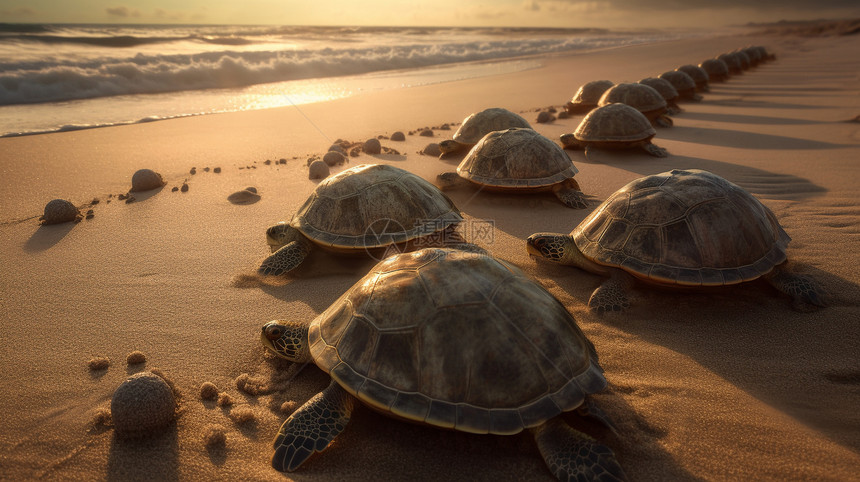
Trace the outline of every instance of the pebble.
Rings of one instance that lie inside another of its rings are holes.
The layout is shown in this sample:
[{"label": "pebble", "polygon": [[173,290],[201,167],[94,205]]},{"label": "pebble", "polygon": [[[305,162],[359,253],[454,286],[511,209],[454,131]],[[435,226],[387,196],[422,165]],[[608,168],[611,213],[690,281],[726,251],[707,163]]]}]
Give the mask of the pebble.
[{"label": "pebble", "polygon": [[374,138],[366,140],[363,146],[363,151],[368,154],[381,154],[381,145],[378,139]]},{"label": "pebble", "polygon": [[44,224],[56,224],[73,221],[80,221],[80,212],[77,207],[68,200],[60,199],[54,199],[46,204],[44,210],[44,214],[42,217]]},{"label": "pebble", "polygon": [[113,394],[111,401],[111,412],[116,434],[121,437],[131,438],[144,437],[155,434],[164,430],[174,421],[176,414],[176,402],[173,391],[166,381],[159,376],[151,372],[145,371],[131,376],[122,383]]},{"label": "pebble", "polygon": [[328,166],[332,166],[341,165],[348,161],[347,157],[343,153],[336,151],[329,151],[323,156],[323,160]]},{"label": "pebble", "polygon": [[395,141],[405,141],[405,137],[404,133],[400,131],[396,131],[391,135],[390,140]]},{"label": "pebble", "polygon": [[133,174],[132,179],[132,185],[131,192],[137,192],[146,191],[158,188],[163,186],[165,182],[160,174],[150,169],[140,169]]},{"label": "pebble", "polygon": [[422,153],[426,155],[435,156],[441,156],[441,151],[438,143],[430,143],[423,149]]},{"label": "pebble", "polygon": [[326,177],[330,174],[329,166],[324,162],[320,160],[314,160],[309,166],[309,179],[322,179]]},{"label": "pebble", "polygon": [[418,134],[421,136],[428,137],[432,137],[434,136],[434,132],[432,130],[428,129],[424,129]]}]

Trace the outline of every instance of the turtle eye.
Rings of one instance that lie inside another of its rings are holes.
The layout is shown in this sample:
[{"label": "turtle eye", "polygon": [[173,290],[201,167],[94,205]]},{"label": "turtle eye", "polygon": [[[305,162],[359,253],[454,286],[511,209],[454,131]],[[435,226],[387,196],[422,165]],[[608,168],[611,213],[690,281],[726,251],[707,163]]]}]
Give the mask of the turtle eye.
[{"label": "turtle eye", "polygon": [[266,337],[270,340],[277,340],[283,335],[284,331],[283,327],[276,325],[267,325],[264,330]]}]

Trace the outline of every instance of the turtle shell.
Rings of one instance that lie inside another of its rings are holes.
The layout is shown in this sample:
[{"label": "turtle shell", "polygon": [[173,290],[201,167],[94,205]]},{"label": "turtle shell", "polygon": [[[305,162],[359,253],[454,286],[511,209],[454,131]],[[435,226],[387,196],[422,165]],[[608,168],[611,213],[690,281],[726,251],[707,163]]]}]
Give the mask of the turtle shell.
[{"label": "turtle shell", "polygon": [[667,103],[663,97],[653,87],[638,83],[620,83],[612,87],[605,92],[598,103],[601,106],[613,103],[623,103],[635,108],[641,112],[650,112],[664,110],[667,108]]},{"label": "turtle shell", "polygon": [[301,231],[307,238],[320,245],[340,249],[360,249],[381,247],[409,241],[435,232],[462,221],[461,213],[450,199],[435,186],[410,172],[388,165],[360,165],[341,172],[322,181],[290,221],[290,225]]},{"label": "turtle shell", "polygon": [[596,106],[604,92],[615,85],[612,81],[606,80],[595,80],[582,85],[577,91],[571,100],[571,104],[577,105]]},{"label": "turtle shell", "polygon": [[675,70],[665,72],[658,77],[670,82],[676,90],[680,92],[685,91],[694,91],[696,87],[696,83],[692,77],[684,72]]},{"label": "turtle shell", "polygon": [[515,113],[503,108],[489,108],[482,111],[472,114],[465,118],[461,125],[455,133],[453,137],[454,141],[464,144],[475,144],[483,137],[490,132],[516,127],[525,128],[532,128],[527,120]]},{"label": "turtle shell", "polygon": [[726,63],[728,67],[729,73],[734,74],[738,74],[742,73],[742,69],[741,62],[740,58],[734,53],[725,53],[718,56],[718,59]]},{"label": "turtle shell", "polygon": [[708,59],[702,62],[699,66],[705,70],[709,77],[711,79],[719,81],[725,80],[729,75],[729,68],[725,61],[715,58],[711,59]]},{"label": "turtle shell", "polygon": [[309,325],[310,353],[317,365],[351,394],[375,409],[404,419],[474,433],[512,434],[539,425],[556,415],[579,407],[586,395],[602,390],[606,384],[594,348],[564,306],[552,295],[509,263],[487,256],[455,250],[430,248],[392,256],[382,261]]},{"label": "turtle shell", "polygon": [[666,172],[634,180],[613,194],[571,232],[577,246],[586,257],[600,264],[620,268],[642,279],[660,284],[695,286],[713,286],[734,284],[755,279],[767,273],[786,259],[785,251],[790,240],[772,212],[744,189],[710,172],[692,169]]},{"label": "turtle shell", "polygon": [[653,137],[656,133],[655,129],[644,115],[634,108],[622,103],[615,103],[602,106],[590,112],[582,121],[574,133],[574,137],[578,140],[586,142],[614,142],[623,143],[640,141]]},{"label": "turtle shell", "polygon": [[703,90],[707,88],[710,79],[708,73],[703,68],[690,64],[679,66],[676,70],[683,72],[691,77],[695,83],[697,90]]},{"label": "turtle shell", "polygon": [[668,102],[676,101],[680,97],[678,92],[672,84],[668,80],[661,78],[649,77],[639,81],[639,83],[650,86],[659,92],[664,99]]},{"label": "turtle shell", "polygon": [[556,143],[531,129],[523,128],[512,128],[504,130],[492,132],[484,136],[470,151],[457,168],[458,175],[475,183],[492,187],[516,189],[530,189],[554,185],[574,176],[578,171],[567,154]]}]

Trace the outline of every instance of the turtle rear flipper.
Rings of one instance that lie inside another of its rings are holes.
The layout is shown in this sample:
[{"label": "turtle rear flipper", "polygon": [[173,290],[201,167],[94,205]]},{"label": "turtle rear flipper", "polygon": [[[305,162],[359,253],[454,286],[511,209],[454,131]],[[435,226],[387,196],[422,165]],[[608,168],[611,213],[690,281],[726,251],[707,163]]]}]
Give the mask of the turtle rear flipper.
[{"label": "turtle rear flipper", "polygon": [[349,421],[354,402],[354,398],[334,381],[324,391],[318,394],[296,410],[282,425],[274,442],[275,451],[272,458],[272,465],[277,471],[293,472],[313,454],[325,450],[333,439],[343,431]]},{"label": "turtle rear flipper", "polygon": [[552,474],[561,481],[578,480],[607,481],[624,481],[628,479],[611,449],[599,443],[587,435],[571,428],[558,418],[555,418],[532,430],[540,452]]},{"label": "turtle rear flipper", "polygon": [[669,117],[665,115],[661,115],[655,119],[654,124],[659,127],[663,127],[665,128],[672,127],[674,123],[672,119]]},{"label": "turtle rear flipper", "polygon": [[669,153],[666,149],[655,145],[649,142],[643,145],[642,148],[649,154],[655,157],[668,157]]},{"label": "turtle rear flipper", "polygon": [[816,281],[810,277],[793,273],[783,266],[777,266],[769,273],[763,277],[766,281],[779,291],[791,296],[792,300],[792,308],[798,311],[805,312],[813,311],[818,307],[826,307],[827,303],[825,299],[825,294]]},{"label": "turtle rear flipper", "polygon": [[290,242],[276,251],[264,260],[258,269],[258,273],[269,276],[278,276],[286,273],[298,267],[304,260],[311,250],[311,244],[306,240],[300,238]]},{"label": "turtle rear flipper", "polygon": [[556,196],[562,203],[571,208],[578,209],[584,209],[588,207],[588,203],[577,182],[574,179],[570,178],[554,186],[553,191]]}]

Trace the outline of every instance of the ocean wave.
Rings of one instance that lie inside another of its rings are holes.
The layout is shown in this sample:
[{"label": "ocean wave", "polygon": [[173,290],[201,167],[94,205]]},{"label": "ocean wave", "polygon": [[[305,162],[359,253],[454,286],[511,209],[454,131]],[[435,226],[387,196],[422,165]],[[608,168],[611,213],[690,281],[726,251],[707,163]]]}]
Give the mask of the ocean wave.
[{"label": "ocean wave", "polygon": [[282,81],[353,75],[389,70],[411,69],[462,62],[491,60],[642,42],[642,37],[584,37],[479,41],[441,44],[422,44],[344,48],[303,49],[288,51],[225,51],[167,55],[150,55],[138,54],[132,57],[116,59],[111,58],[50,61],[0,62],[0,105],[64,101],[117,95],[158,93],[217,88],[230,88]]}]

